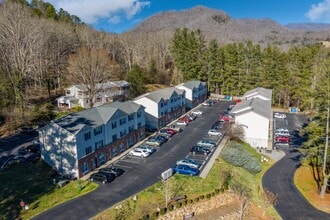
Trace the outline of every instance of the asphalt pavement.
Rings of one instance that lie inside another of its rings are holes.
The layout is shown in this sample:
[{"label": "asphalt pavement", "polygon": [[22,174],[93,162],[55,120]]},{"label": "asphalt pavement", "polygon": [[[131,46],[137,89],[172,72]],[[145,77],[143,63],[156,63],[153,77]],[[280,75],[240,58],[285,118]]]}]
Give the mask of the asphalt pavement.
[{"label": "asphalt pavement", "polygon": [[302,141],[298,134],[298,129],[302,127],[306,120],[305,118],[296,114],[287,114],[287,120],[276,120],[277,124],[283,128],[285,124],[289,129],[290,133],[293,134],[293,144],[289,147],[283,147],[279,148],[286,154],[279,161],[264,174],[263,179],[263,187],[278,195],[275,208],[281,217],[285,220],[297,219],[308,220],[321,220],[330,219],[330,214],[318,210],[311,205],[301,194],[294,184],[294,174],[300,164],[300,159],[301,155],[297,149],[301,145]]},{"label": "asphalt pavement", "polygon": [[77,219],[88,219],[92,217],[106,209],[154,184],[159,181],[160,174],[166,170],[173,167],[176,161],[185,157],[189,154],[190,147],[196,144],[200,139],[204,138],[211,126],[219,117],[219,109],[225,109],[232,103],[224,101],[219,102],[212,106],[201,106],[200,109],[205,113],[190,124],[180,133],[173,136],[168,142],[164,144],[153,154],[147,158],[130,158],[127,156],[123,157],[114,164],[127,170],[124,174],[109,184],[101,185],[91,193],[64,203],[46,211],[33,218],[34,219],[45,219],[49,220],[68,219],[72,220]]}]

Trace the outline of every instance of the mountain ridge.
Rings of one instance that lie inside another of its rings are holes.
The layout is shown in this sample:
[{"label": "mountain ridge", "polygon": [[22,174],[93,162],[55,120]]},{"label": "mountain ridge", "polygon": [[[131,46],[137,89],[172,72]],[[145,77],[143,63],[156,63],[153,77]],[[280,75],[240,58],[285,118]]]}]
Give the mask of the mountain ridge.
[{"label": "mountain ridge", "polygon": [[315,28],[315,30],[311,31],[311,23],[308,30],[303,29],[303,26],[293,25],[282,25],[275,21],[269,18],[259,19],[246,18],[242,19],[233,19],[225,11],[208,8],[204,6],[196,6],[192,8],[179,11],[167,11],[158,13],[151,16],[133,28],[128,31],[128,33],[137,34],[155,34],[161,31],[169,33],[167,35],[172,35],[177,28],[188,28],[194,30],[198,29],[202,31],[207,40],[216,39],[220,44],[235,43],[235,42],[250,41],[260,44],[265,45],[273,43],[286,47],[291,44],[309,44],[330,39],[330,34],[325,29]]}]

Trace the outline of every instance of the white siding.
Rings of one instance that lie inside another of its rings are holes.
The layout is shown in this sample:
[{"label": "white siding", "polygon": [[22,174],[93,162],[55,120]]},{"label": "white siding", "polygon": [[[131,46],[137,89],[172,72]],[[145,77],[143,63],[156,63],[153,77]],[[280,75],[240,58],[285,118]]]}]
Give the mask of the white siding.
[{"label": "white siding", "polygon": [[239,125],[240,124],[244,128],[245,134],[245,141],[251,145],[253,147],[259,147],[266,148],[268,147],[269,129],[269,120],[251,111],[244,114],[238,115],[235,118],[235,123]]},{"label": "white siding", "polygon": [[75,136],[65,130],[54,123],[50,123],[39,131],[39,140],[41,144],[41,156],[44,161],[52,167],[57,170],[61,173],[68,176],[77,177],[77,157],[76,140]]}]

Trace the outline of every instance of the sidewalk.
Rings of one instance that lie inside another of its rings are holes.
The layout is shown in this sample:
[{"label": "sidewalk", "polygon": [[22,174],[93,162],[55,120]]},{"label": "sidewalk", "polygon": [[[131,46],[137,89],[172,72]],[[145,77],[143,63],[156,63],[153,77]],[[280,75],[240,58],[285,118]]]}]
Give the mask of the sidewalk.
[{"label": "sidewalk", "polygon": [[223,148],[227,142],[228,138],[227,136],[226,136],[222,138],[220,143],[216,149],[212,156],[204,168],[200,175],[200,177],[205,178],[207,178],[206,177],[211,169],[215,161],[219,156]]}]

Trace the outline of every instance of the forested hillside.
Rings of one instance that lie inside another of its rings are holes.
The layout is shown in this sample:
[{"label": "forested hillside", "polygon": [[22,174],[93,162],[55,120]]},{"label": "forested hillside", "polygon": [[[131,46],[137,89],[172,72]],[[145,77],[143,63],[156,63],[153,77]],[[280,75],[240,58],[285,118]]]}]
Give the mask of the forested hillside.
[{"label": "forested hillside", "polygon": [[[5,130],[14,129],[22,125],[46,122],[54,117],[55,106],[53,101],[60,95],[65,87],[73,83],[89,85],[92,93],[93,85],[99,82],[125,79],[131,83],[131,97],[144,93],[148,84],[162,84],[168,86],[192,79],[200,79],[208,82],[210,91],[231,95],[240,95],[249,89],[261,86],[272,89],[274,96],[273,103],[283,107],[296,106],[303,110],[316,109],[319,97],[324,95],[324,84],[329,78],[329,51],[317,41],[325,38],[322,32],[306,32],[302,35],[297,32],[291,32],[273,21],[267,20],[256,21],[251,19],[233,20],[226,13],[199,7],[182,12],[172,12],[156,15],[131,31],[120,35],[96,31],[80,21],[78,17],[63,10],[56,11],[52,5],[39,0],[34,0],[29,4],[23,0],[8,0],[0,5],[0,122],[6,125]],[[252,32],[258,30],[257,38],[249,38]],[[167,25],[158,25],[157,21],[164,23],[164,18],[169,19]],[[205,27],[213,28],[216,32],[212,34]],[[300,38],[281,39],[292,35]]]}]

